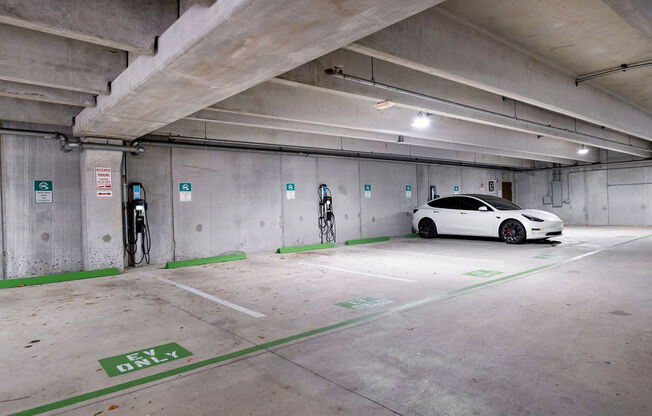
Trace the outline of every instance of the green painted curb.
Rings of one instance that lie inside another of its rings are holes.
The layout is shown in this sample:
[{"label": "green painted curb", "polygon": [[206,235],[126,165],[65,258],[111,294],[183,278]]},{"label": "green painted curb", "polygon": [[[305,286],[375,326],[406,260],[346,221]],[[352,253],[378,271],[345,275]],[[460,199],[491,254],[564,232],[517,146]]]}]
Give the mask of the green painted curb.
[{"label": "green painted curb", "polygon": [[207,264],[224,262],[238,260],[246,260],[246,253],[238,253],[236,254],[226,255],[220,256],[203,258],[186,260],[179,261],[167,262],[165,268],[168,269],[172,269],[184,267],[194,266]]},{"label": "green painted curb", "polygon": [[385,241],[389,241],[390,239],[387,235],[382,237],[368,238],[364,239],[350,240],[345,241],[345,245],[354,245],[370,243]]},{"label": "green painted curb", "polygon": [[405,238],[416,238],[420,237],[418,233],[410,233],[405,235]]},{"label": "green painted curb", "polygon": [[325,243],[323,244],[317,244],[298,246],[279,248],[277,249],[276,253],[281,253],[279,254],[305,251],[322,249],[329,248],[333,248],[335,243]]},{"label": "green painted curb", "polygon": [[32,277],[12,279],[4,280],[0,281],[0,289],[11,288],[23,286],[27,286],[44,284],[58,282],[77,280],[108,276],[119,275],[120,271],[116,268],[108,268],[106,269],[102,269],[86,271],[65,273]]}]

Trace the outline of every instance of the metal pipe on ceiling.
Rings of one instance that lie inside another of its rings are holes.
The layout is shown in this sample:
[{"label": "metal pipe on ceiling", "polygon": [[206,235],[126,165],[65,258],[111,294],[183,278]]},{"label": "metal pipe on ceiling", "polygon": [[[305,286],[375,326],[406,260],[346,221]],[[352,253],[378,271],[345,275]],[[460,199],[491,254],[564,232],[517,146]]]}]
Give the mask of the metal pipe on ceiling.
[{"label": "metal pipe on ceiling", "polygon": [[107,144],[88,143],[80,142],[70,142],[67,135],[63,133],[24,129],[0,128],[0,134],[15,135],[34,137],[40,137],[50,139],[56,139],[60,141],[61,146],[61,150],[69,152],[74,149],[91,149],[126,152],[136,154],[141,154],[145,152],[145,149],[126,146]]},{"label": "metal pipe on ceiling", "polygon": [[491,116],[503,120],[516,121],[522,124],[524,128],[549,130],[552,132],[551,136],[558,137],[564,137],[570,135],[577,136],[577,141],[589,145],[594,145],[590,141],[598,140],[615,144],[619,147],[625,147],[646,152],[652,156],[652,149],[631,145],[600,137],[563,128],[553,126],[492,111],[443,99],[389,85],[343,73],[341,68],[335,68],[325,69],[325,74],[333,77],[358,83],[364,85],[398,93],[408,96],[421,99],[435,103],[447,105],[462,110],[468,110]]},{"label": "metal pipe on ceiling", "polygon": [[325,156],[388,161],[459,166],[494,169],[511,170],[521,170],[518,168],[471,162],[453,161],[444,159],[428,158],[413,156],[382,154],[370,152],[360,152],[332,149],[320,149],[296,146],[284,146],[245,142],[225,141],[212,141],[201,138],[171,136],[172,141],[164,141],[137,139],[132,142],[132,146],[140,148],[155,147],[214,150],[249,151],[267,152],[281,154],[295,154],[307,156]]},{"label": "metal pipe on ceiling", "polygon": [[651,60],[630,64],[621,64],[620,66],[578,76],[575,81],[575,85],[578,86],[580,83],[591,80],[608,75],[620,72],[625,72],[630,70],[643,68],[652,66],[652,60]]}]

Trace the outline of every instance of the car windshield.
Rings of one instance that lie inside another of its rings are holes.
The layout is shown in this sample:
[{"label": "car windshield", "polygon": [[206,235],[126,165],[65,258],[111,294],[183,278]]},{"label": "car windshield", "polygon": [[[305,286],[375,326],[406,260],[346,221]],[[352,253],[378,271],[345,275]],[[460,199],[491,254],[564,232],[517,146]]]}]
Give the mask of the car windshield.
[{"label": "car windshield", "polygon": [[490,195],[474,194],[469,195],[477,198],[487,203],[492,206],[498,210],[520,210],[524,209],[524,208],[506,199]]}]

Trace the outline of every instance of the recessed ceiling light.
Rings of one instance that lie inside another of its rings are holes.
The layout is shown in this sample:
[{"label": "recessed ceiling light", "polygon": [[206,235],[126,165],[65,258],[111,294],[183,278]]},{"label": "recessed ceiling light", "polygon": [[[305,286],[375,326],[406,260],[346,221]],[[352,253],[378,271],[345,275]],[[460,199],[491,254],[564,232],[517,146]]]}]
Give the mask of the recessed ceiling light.
[{"label": "recessed ceiling light", "polygon": [[378,102],[374,104],[375,108],[379,110],[382,110],[390,108],[394,106],[394,102],[387,100],[379,102]]},{"label": "recessed ceiling light", "polygon": [[412,124],[412,127],[419,128],[423,128],[427,127],[430,123],[430,121],[428,118],[428,114],[425,114],[421,112],[419,112],[414,120]]}]

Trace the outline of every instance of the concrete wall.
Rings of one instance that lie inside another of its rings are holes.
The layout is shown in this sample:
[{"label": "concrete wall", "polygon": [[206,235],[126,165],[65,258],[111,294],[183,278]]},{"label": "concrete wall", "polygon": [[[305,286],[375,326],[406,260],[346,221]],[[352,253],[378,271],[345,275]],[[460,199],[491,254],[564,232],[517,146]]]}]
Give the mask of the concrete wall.
[{"label": "concrete wall", "polygon": [[[128,182],[141,182],[147,190],[150,209],[148,214],[152,230],[152,261],[157,262],[219,255],[239,251],[249,252],[275,249],[279,247],[317,243],[319,238],[317,223],[318,184],[326,183],[332,191],[336,218],[337,241],[386,235],[394,236],[406,234],[411,230],[411,209],[427,201],[429,185],[437,185],[441,194],[453,192],[453,185],[460,185],[460,192],[480,192],[480,182],[486,186],[489,179],[511,180],[514,174],[504,170],[363,160],[342,158],[283,155],[266,153],[152,148],[143,156],[127,156]],[[180,202],[179,182],[190,182],[192,186],[192,202]],[[287,199],[286,184],[295,184],[294,199]],[[364,198],[364,184],[372,185],[371,198]],[[406,197],[406,184],[412,187],[412,197]]]},{"label": "concrete wall", "polygon": [[[2,135],[1,139],[3,236],[4,246],[4,278],[12,278],[75,271],[83,269],[81,235],[82,237],[79,158],[79,152],[65,154],[58,149],[58,143],[53,140],[10,135]],[[53,204],[35,204],[34,180],[51,180],[53,184]],[[10,123],[5,122],[3,127],[13,127]]]},{"label": "concrete wall", "polygon": [[614,165],[601,168],[576,168],[559,170],[562,187],[563,206],[558,208],[543,204],[543,197],[552,193],[553,170],[522,172],[516,174],[516,202],[527,207],[554,212],[568,224],[577,225],[632,225],[639,226],[652,225],[652,164],[648,163],[634,163],[629,166]]}]

